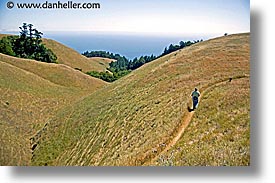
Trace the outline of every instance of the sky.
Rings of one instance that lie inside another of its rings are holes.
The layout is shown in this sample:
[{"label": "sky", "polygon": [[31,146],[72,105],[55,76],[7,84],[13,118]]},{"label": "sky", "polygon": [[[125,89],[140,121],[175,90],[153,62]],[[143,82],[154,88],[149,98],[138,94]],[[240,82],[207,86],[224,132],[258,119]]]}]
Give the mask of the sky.
[{"label": "sky", "polygon": [[[100,3],[100,9],[91,9],[87,10],[79,9],[53,9],[49,10],[41,9],[18,9],[16,3],[43,3],[47,0],[1,0],[0,3],[0,32],[19,31],[18,27],[24,22],[33,24],[40,31],[69,31],[108,32],[140,33],[157,34],[184,35],[191,34],[216,34],[250,32],[250,4],[249,0],[150,0],[140,0],[136,1],[124,0],[75,0],[72,2],[79,3],[89,2],[96,3]],[[8,1],[13,1],[14,5],[12,9],[7,8]],[[59,0],[48,0],[51,4]],[[68,0],[60,0],[60,2],[68,2]]]}]

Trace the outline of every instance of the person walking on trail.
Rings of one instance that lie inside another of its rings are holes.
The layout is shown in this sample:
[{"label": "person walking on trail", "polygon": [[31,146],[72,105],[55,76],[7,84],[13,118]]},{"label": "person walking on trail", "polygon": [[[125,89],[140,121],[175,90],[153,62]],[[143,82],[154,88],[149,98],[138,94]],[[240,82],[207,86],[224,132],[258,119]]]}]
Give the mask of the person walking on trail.
[{"label": "person walking on trail", "polygon": [[193,110],[195,110],[198,106],[199,101],[200,93],[197,88],[195,88],[191,95],[192,96],[193,106]]}]

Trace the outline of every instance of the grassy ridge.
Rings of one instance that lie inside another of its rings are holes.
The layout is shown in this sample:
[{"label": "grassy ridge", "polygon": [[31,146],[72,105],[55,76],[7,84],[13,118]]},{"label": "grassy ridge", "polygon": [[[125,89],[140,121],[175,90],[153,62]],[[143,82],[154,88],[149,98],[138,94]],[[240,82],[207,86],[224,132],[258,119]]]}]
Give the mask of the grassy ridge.
[{"label": "grassy ridge", "polygon": [[91,78],[91,77],[67,66],[62,64],[52,64],[34,61],[35,60],[17,58],[15,57],[5,55],[0,53],[0,60],[22,69],[26,71],[30,72],[45,79],[50,81],[55,84],[67,87],[71,87],[83,89],[87,90],[91,90],[91,89],[95,90],[100,87],[107,83],[103,81],[95,78]]},{"label": "grassy ridge", "polygon": [[50,121],[46,131],[43,136],[38,147],[34,152],[33,165],[141,165],[163,145],[173,137],[171,136],[180,124],[183,117],[187,112],[186,107],[189,101],[190,93],[194,87],[202,88],[214,83],[233,77],[249,75],[249,34],[238,34],[215,39],[196,44],[184,49],[170,54],[155,61],[145,65],[123,78],[97,91],[90,96],[72,106],[69,107],[60,112]]},{"label": "grassy ridge", "polygon": [[[60,63],[68,66],[72,68],[77,68],[82,70],[83,72],[92,71],[104,72],[106,69],[107,68],[106,65],[102,64],[99,63],[99,60],[101,59],[95,58],[90,59],[80,54],[74,50],[64,45],[53,40],[47,39],[43,39],[43,43],[49,48],[57,55],[58,59],[58,63]],[[109,59],[103,59],[106,60],[111,60]]]},{"label": "grassy ridge", "polygon": [[31,153],[30,148],[29,137],[33,135],[36,131],[40,129],[45,122],[59,109],[67,103],[71,101],[70,97],[75,91],[71,89],[67,89],[61,86],[55,84],[31,73],[1,61],[0,62],[0,103],[0,116],[1,126],[0,130],[1,136],[0,144],[1,144],[0,152],[1,156],[0,161],[0,165],[26,165],[30,164]]},{"label": "grassy ridge", "polygon": [[221,85],[212,88],[203,95],[199,108],[196,111],[190,124],[181,138],[168,152],[158,157],[157,161],[152,163],[155,165],[165,165],[188,166],[192,165],[209,166],[246,166],[250,165],[250,119],[249,115],[250,111],[249,78],[243,78],[239,79],[233,79],[232,82],[227,82]]},{"label": "grassy ridge", "polygon": [[116,60],[106,58],[96,57],[92,57],[88,58],[88,59],[98,63],[99,64],[104,66],[104,68],[108,68],[109,67],[109,63],[111,63],[111,62]]},{"label": "grassy ridge", "polygon": [[[32,155],[31,149],[30,138],[40,130],[49,119],[55,115],[57,111],[73,103],[83,97],[106,85],[106,82],[91,77],[63,64],[51,64],[39,62],[33,60],[17,58],[1,54],[0,55],[0,127],[1,138],[0,141],[0,165],[30,165]],[[81,63],[89,63],[87,68],[93,68],[94,62],[82,56],[75,51],[64,46],[54,41],[48,40],[43,40],[55,48],[60,59],[66,63],[70,63],[80,59],[81,61],[76,65],[82,67]],[[101,66],[96,68],[104,69],[106,66]],[[8,35],[0,34],[0,38]],[[96,63],[94,65],[100,65]]]},{"label": "grassy ridge", "polygon": [[57,111],[66,106],[70,105],[82,97],[87,95],[104,86],[106,83],[100,80],[93,78],[71,68],[67,66],[59,64],[48,64],[26,59],[22,59],[0,54],[0,132],[1,136],[0,143],[0,165],[30,165],[31,157],[32,156],[31,152],[30,139],[37,131],[41,129],[50,118],[55,115]]},{"label": "grassy ridge", "polygon": [[[80,69],[84,72],[92,71],[105,72],[108,66],[109,67],[108,63],[114,60],[110,59],[104,58],[88,58],[80,54],[76,51],[56,41],[49,39],[45,39],[45,38],[41,40],[43,40],[43,44],[45,44],[47,48],[51,49],[56,55],[58,58],[58,63],[66,65],[74,69],[76,69],[74,68]],[[12,35],[6,34],[0,34],[0,39],[7,36],[11,36]]]}]

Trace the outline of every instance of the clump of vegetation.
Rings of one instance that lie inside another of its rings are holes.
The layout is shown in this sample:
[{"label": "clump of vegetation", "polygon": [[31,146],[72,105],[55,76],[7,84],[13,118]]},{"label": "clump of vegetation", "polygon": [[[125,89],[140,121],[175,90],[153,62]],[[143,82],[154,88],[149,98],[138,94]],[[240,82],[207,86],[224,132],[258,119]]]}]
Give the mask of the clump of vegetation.
[{"label": "clump of vegetation", "polygon": [[93,51],[89,52],[87,51],[83,53],[84,56],[89,57],[100,57],[112,59],[119,60],[127,60],[127,58],[123,56],[119,55],[121,54],[116,54],[104,51]]},{"label": "clump of vegetation", "polygon": [[12,43],[13,41],[12,36],[7,36],[9,37],[3,37],[0,41],[0,51],[1,53],[13,56],[15,56],[15,54],[12,47],[13,47]]},{"label": "clump of vegetation", "polygon": [[[119,55],[121,54],[116,54],[104,51],[93,51],[89,52],[87,51],[82,54],[88,58],[93,57],[100,57],[112,59],[116,60],[112,62],[110,62],[108,70],[111,72],[94,72],[96,71],[87,72],[87,74],[92,75],[90,76],[96,77],[108,82],[112,82],[126,75],[132,71],[142,66],[143,65],[163,56],[178,50],[192,45],[193,44],[203,41],[204,40],[199,40],[195,41],[185,41],[187,42],[181,41],[180,40],[179,45],[175,45],[171,44],[168,48],[166,47],[163,52],[160,56],[156,56],[152,54],[151,56],[146,55],[146,56],[135,57],[132,61],[128,59],[124,56]],[[112,72],[113,74],[109,73]]]},{"label": "clump of vegetation", "polygon": [[202,40],[192,41],[194,42],[188,41],[181,41],[180,40],[179,45],[176,45],[170,44],[168,48],[166,46],[163,52],[160,56],[160,57],[171,53],[178,50],[192,45],[199,42],[201,42],[204,40],[200,39]]},{"label": "clump of vegetation", "polygon": [[87,74],[94,77],[101,79],[108,82],[112,82],[128,74],[129,73],[131,72],[127,70],[123,70],[125,71],[120,71],[112,73],[107,71],[105,72],[92,71],[85,73]]},{"label": "clump of vegetation", "polygon": [[138,58],[137,57],[132,60],[127,59],[125,56],[121,56],[120,54],[114,54],[109,52],[103,51],[93,51],[89,52],[87,51],[83,53],[84,56],[89,57],[100,57],[112,59],[116,60],[112,62],[108,65],[111,66],[107,69],[111,72],[101,72],[91,71],[86,73],[92,76],[96,77],[108,82],[112,82],[126,75],[132,71],[138,68],[146,63],[148,63],[157,58],[157,57],[153,55],[149,56],[142,56]]},{"label": "clump of vegetation", "polygon": [[43,33],[34,28],[32,24],[29,24],[23,23],[22,27],[18,27],[20,28],[20,35],[18,36],[11,36],[3,37],[0,41],[0,53],[3,53],[8,55],[15,56],[21,58],[26,58],[49,63],[57,63],[57,58],[56,56],[50,49],[46,48],[44,44],[42,44],[42,37]]}]

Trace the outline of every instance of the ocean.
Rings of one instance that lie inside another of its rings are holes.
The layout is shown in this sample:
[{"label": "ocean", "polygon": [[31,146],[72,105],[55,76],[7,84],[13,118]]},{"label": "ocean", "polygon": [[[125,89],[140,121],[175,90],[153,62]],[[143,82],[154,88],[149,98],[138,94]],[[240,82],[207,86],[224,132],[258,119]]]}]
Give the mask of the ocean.
[{"label": "ocean", "polygon": [[131,34],[115,34],[105,33],[71,32],[50,32],[46,33],[45,32],[43,37],[53,39],[65,45],[74,49],[80,53],[87,51],[108,51],[113,53],[117,53],[130,59],[144,55],[150,55],[152,54],[156,56],[160,55],[163,51],[165,47],[167,47],[171,44],[179,44],[180,41],[185,41],[202,40],[200,39],[207,40],[211,36],[190,36],[186,37],[182,36],[163,36],[153,35]]},{"label": "ocean", "polygon": [[[170,44],[179,44],[180,41],[187,41],[202,40],[200,39],[206,40],[210,38],[215,37],[214,35],[204,35],[206,34],[189,36],[169,35],[161,35],[130,33],[118,33],[96,32],[51,32],[43,31],[43,38],[47,38],[52,39],[61,43],[75,50],[80,53],[87,51],[108,51],[112,53],[117,53],[129,59],[134,59],[135,57],[139,57],[143,55],[152,55],[159,56],[164,51],[165,47],[169,47]],[[14,34],[18,35],[20,32],[2,32],[9,34]]]}]

